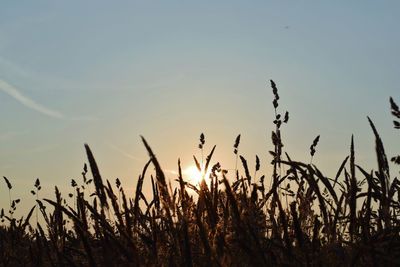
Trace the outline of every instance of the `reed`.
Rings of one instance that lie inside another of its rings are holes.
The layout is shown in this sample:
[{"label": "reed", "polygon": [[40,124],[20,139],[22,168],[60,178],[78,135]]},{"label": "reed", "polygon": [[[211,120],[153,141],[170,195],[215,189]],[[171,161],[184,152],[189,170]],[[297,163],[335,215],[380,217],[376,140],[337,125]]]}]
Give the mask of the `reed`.
[{"label": "reed", "polygon": [[[72,179],[70,197],[74,198],[74,205],[70,206],[56,186],[54,199],[43,199],[38,195],[41,188],[39,178],[35,183],[35,189],[31,191],[36,200],[26,217],[13,218],[20,199],[12,199],[12,185],[10,179],[4,177],[5,185],[9,192],[9,209],[1,208],[0,245],[0,266],[278,266],[400,266],[400,183],[398,177],[391,177],[389,166],[400,164],[400,156],[393,156],[390,162],[385,153],[383,142],[372,120],[367,118],[375,138],[376,172],[370,165],[366,168],[358,165],[353,135],[351,139],[349,153],[344,159],[334,177],[326,176],[313,162],[320,136],[314,139],[310,148],[311,159],[294,160],[283,150],[282,127],[289,119],[289,112],[280,113],[278,87],[271,79],[275,128],[271,135],[273,147],[270,152],[272,173],[271,178],[260,172],[260,157],[256,155],[254,168],[250,172],[249,161],[238,152],[241,135],[237,136],[233,147],[236,160],[235,171],[231,173],[218,163],[212,163],[216,145],[204,160],[205,134],[200,135],[201,162],[194,157],[195,164],[204,177],[198,186],[189,183],[182,174],[181,163],[178,159],[178,175],[172,183],[166,177],[158,159],[147,141],[142,137],[143,143],[149,155],[149,159],[138,178],[134,195],[126,195],[124,187],[118,179],[113,183],[103,179],[91,149],[85,145],[88,162],[82,171],[83,183]],[[400,129],[400,111],[395,101],[391,97],[389,101],[394,121],[394,129]],[[148,195],[143,194],[143,185],[146,180],[152,185],[152,193]],[[90,182],[94,183],[95,191],[92,195],[88,193]],[[269,189],[265,185],[265,179],[270,179]],[[35,211],[36,219],[33,223],[31,216]],[[237,168],[239,158],[243,168]]]}]

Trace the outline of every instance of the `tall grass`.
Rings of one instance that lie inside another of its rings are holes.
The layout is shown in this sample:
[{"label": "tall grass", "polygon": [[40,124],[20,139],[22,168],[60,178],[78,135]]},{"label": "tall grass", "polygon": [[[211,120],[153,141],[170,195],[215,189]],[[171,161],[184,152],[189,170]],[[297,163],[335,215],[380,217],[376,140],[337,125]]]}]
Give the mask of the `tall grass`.
[{"label": "tall grass", "polygon": [[[141,137],[150,159],[139,176],[134,196],[126,195],[119,179],[114,182],[103,179],[90,147],[85,145],[92,178],[88,178],[88,169],[86,163],[82,172],[83,182],[80,186],[74,179],[71,184],[73,190],[74,206],[69,206],[56,186],[54,199],[39,199],[40,183],[38,179],[35,184],[36,203],[25,217],[17,219],[12,216],[20,199],[12,200],[10,179],[4,178],[9,194],[10,202],[9,213],[1,209],[0,248],[0,266],[270,266],[380,266],[400,266],[400,201],[400,184],[397,178],[390,177],[389,164],[382,141],[373,122],[368,118],[375,140],[378,165],[376,171],[357,165],[353,136],[350,142],[349,155],[343,161],[335,177],[328,177],[312,162],[319,140],[319,136],[314,139],[310,148],[311,159],[306,162],[292,160],[289,155],[283,152],[282,127],[289,121],[289,113],[280,114],[278,89],[275,83],[270,81],[274,97],[275,128],[272,134],[271,166],[273,171],[269,178],[259,174],[260,162],[257,155],[254,169],[250,167],[247,160],[239,154],[240,135],[235,139],[234,152],[237,163],[239,158],[245,173],[239,173],[237,165],[233,176],[218,163],[212,166],[211,162],[215,147],[203,158],[205,136],[201,134],[199,147],[202,152],[201,165],[195,157],[196,164],[203,175],[210,174],[196,187],[183,179],[180,163],[178,159],[178,175],[173,185],[168,182],[159,162],[145,138]],[[391,111],[395,118],[394,127],[399,128],[400,111],[394,100],[390,98]],[[145,195],[142,190],[144,180],[151,180],[153,194]],[[45,222],[41,224],[31,218],[34,211]],[[93,181],[95,193],[88,192],[87,186]],[[393,164],[400,164],[400,156],[391,157]]]}]

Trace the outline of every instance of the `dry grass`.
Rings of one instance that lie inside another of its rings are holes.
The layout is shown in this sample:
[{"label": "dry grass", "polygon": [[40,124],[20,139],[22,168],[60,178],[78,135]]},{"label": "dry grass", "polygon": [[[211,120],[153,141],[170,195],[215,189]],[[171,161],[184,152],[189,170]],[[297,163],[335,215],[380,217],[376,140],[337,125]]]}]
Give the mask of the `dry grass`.
[{"label": "dry grass", "polygon": [[[269,179],[259,175],[260,163],[257,155],[254,169],[250,168],[246,159],[239,155],[240,134],[235,140],[233,148],[237,163],[239,157],[245,173],[241,174],[236,170],[235,177],[228,179],[228,173],[218,164],[210,165],[215,146],[204,161],[203,156],[205,137],[201,134],[199,147],[202,153],[201,163],[195,158],[196,165],[204,175],[211,169],[209,184],[203,180],[197,188],[183,179],[180,164],[178,160],[179,174],[173,186],[169,184],[159,163],[148,143],[142,138],[150,158],[139,177],[134,198],[127,196],[119,179],[113,186],[109,180],[103,180],[89,145],[85,145],[92,178],[88,178],[88,169],[85,163],[82,175],[82,184],[72,181],[74,205],[70,207],[56,187],[54,200],[39,198],[40,181],[36,179],[35,188],[31,193],[37,196],[37,201],[25,218],[16,219],[12,216],[20,200],[11,198],[12,185],[8,178],[3,178],[9,191],[10,204],[9,211],[1,210],[0,247],[0,266],[270,266],[400,266],[400,213],[400,184],[397,178],[390,177],[389,166],[382,141],[372,121],[368,118],[376,141],[377,171],[367,170],[357,165],[352,137],[348,156],[344,159],[335,177],[326,177],[311,161],[316,152],[319,136],[313,142],[310,148],[311,160],[307,163],[295,161],[282,151],[283,143],[281,136],[282,126],[289,122],[289,113],[280,114],[278,89],[275,83],[271,81],[274,97],[275,129],[272,133],[272,175]],[[142,193],[144,179],[151,180],[153,193],[146,196]],[[391,97],[390,102],[392,113],[396,119],[400,118],[399,108]],[[39,224],[31,218],[33,213],[43,218],[44,224]],[[89,196],[87,186],[93,182],[96,191]],[[390,159],[395,164],[400,164],[400,155]],[[399,122],[394,120],[394,127],[399,129]]]}]

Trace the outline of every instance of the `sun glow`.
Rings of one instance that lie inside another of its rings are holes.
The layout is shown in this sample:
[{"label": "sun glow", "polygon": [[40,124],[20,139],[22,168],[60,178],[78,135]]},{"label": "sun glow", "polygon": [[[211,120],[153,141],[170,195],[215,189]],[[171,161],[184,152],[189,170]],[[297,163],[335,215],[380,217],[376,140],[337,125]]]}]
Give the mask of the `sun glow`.
[{"label": "sun glow", "polygon": [[[198,185],[201,181],[203,177],[203,173],[200,171],[199,171],[197,167],[192,165],[183,170],[183,175],[186,180],[195,185]],[[204,177],[207,183],[208,182],[210,173],[210,170],[208,170],[204,176]]]}]

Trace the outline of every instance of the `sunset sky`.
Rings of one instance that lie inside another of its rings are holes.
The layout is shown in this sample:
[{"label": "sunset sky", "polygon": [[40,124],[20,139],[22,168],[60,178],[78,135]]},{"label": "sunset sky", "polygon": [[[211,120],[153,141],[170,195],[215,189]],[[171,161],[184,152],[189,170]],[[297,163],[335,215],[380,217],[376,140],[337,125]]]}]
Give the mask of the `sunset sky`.
[{"label": "sunset sky", "polygon": [[[43,197],[52,194],[55,184],[68,194],[71,178],[78,180],[86,159],[83,143],[88,143],[92,149],[104,177],[113,180],[118,176],[126,187],[132,188],[148,156],[140,140],[140,134],[145,137],[155,152],[169,177],[173,178],[179,156],[185,169],[193,165],[192,154],[201,157],[197,146],[200,133],[205,132],[207,153],[216,143],[215,158],[227,169],[234,169],[235,159],[232,146],[237,135],[242,134],[239,153],[248,159],[250,166],[254,165],[255,154],[259,155],[266,172],[271,158],[267,151],[272,149],[270,137],[273,126],[272,92],[268,82],[271,78],[277,83],[280,95],[280,110],[290,112],[289,124],[282,128],[284,148],[295,160],[309,161],[309,145],[317,135],[321,135],[314,161],[331,176],[348,153],[351,135],[355,135],[357,162],[368,170],[376,168],[373,135],[366,118],[367,114],[374,121],[383,139],[388,157],[400,152],[399,134],[392,127],[389,109],[389,95],[400,103],[400,13],[400,1],[366,1],[1,1],[0,10],[0,175],[8,177],[14,185],[13,197],[20,197],[27,207],[33,199],[29,192],[38,176],[43,184]],[[8,205],[8,195],[5,184],[0,185],[0,208]]]}]

